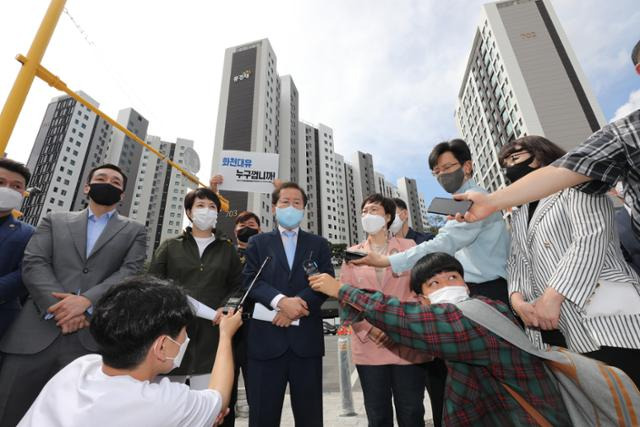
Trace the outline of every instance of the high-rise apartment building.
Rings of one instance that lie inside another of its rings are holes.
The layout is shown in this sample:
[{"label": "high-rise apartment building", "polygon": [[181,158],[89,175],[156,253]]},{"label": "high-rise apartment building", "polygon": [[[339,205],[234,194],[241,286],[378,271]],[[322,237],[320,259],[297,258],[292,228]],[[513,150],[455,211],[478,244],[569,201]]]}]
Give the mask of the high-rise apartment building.
[{"label": "high-rise apartment building", "polygon": [[280,86],[281,94],[280,98],[279,143],[279,178],[284,181],[289,181],[298,182],[300,166],[299,163],[298,130],[299,122],[298,111],[299,105],[298,92],[291,76],[287,75],[280,77]]},{"label": "high-rise apartment building", "polygon": [[474,159],[474,178],[482,186],[493,192],[506,183],[497,161],[497,154],[506,141],[526,135],[543,135],[568,151],[606,123],[603,114],[549,0],[512,0],[485,4],[475,34],[458,97],[455,119],[461,135],[469,143]]},{"label": "high-rise apartment building", "polygon": [[[147,169],[141,164],[148,162],[151,154],[147,152],[142,145],[133,140],[120,131],[115,131],[113,133],[106,160],[108,163],[112,163],[118,166],[127,177],[128,181],[122,202],[118,206],[118,212],[123,215],[127,216],[131,216],[134,199],[135,190],[141,183],[148,182],[147,175],[151,169]],[[146,139],[147,131],[149,123],[142,115],[132,108],[126,108],[119,111],[117,117],[117,122],[126,128],[142,140]],[[150,161],[154,162],[155,158]]]},{"label": "high-rise apartment building", "polygon": [[386,197],[392,198],[396,196],[394,196],[394,188],[393,184],[386,180],[384,174],[377,172],[375,172],[375,186],[376,192],[381,194]]},{"label": "high-rise apartment building", "polygon": [[349,162],[344,162],[344,175],[345,191],[347,202],[347,215],[349,233],[348,240],[349,245],[352,246],[360,243],[363,239],[363,233],[361,223],[361,207],[362,199],[356,188],[359,184],[354,173],[354,168]]},{"label": "high-rise apartment building", "polygon": [[[35,226],[43,216],[52,211],[68,211],[72,209],[77,193],[82,193],[85,181],[83,177],[83,167],[87,160],[87,155],[91,154],[92,138],[106,138],[109,131],[102,123],[97,127],[107,133],[95,132],[98,117],[86,107],[65,94],[53,99],[47,108],[26,166],[32,171],[30,186],[39,188],[25,199],[22,209],[23,220]],[[98,106],[97,102],[82,92],[78,92],[93,105]]]},{"label": "high-rise apartment building", "polygon": [[426,200],[424,196],[424,194],[419,192],[418,195],[420,210],[420,214],[422,223],[423,231],[427,231],[425,230],[430,226],[429,219],[429,215],[427,211],[428,206]]},{"label": "high-rise apartment building", "polygon": [[[282,117],[280,110],[281,102],[292,107],[297,101],[297,90],[290,79],[284,79],[291,84],[287,87],[288,101],[281,101],[281,80],[277,72],[277,61],[276,56],[268,40],[265,39],[226,49],[224,61],[213,157],[213,173],[220,162],[222,150],[233,150],[275,153],[279,153],[280,135],[280,121],[291,122]],[[239,192],[222,191],[221,194],[228,199],[234,211],[249,210],[259,215],[264,230],[270,230],[273,226],[270,195]],[[234,218],[225,216],[220,218],[218,228],[227,235],[231,235]],[[290,112],[297,115],[297,104]],[[290,159],[291,143],[287,154]],[[295,102],[291,101],[295,93]],[[289,134],[288,141],[292,141]]]},{"label": "high-rise apartment building", "polygon": [[337,179],[344,174],[339,170],[343,167],[336,160],[333,139],[333,130],[329,127],[320,123],[317,128],[318,141],[317,139],[319,156],[317,158],[319,174],[319,180],[318,191],[320,203],[319,209],[320,219],[319,233],[333,243],[347,243],[348,239],[348,224],[342,214],[347,209],[344,200],[340,200],[340,196],[344,191],[344,182]]},{"label": "high-rise apartment building", "polygon": [[83,185],[88,182],[88,177],[91,170],[96,167],[104,163],[110,146],[113,130],[110,124],[100,117],[97,117],[89,145],[82,168],[81,177],[71,208],[72,211],[82,210],[88,206],[88,198],[83,191]]},{"label": "high-rise apartment building", "polygon": [[312,233],[317,234],[322,227],[320,214],[321,196],[319,189],[320,182],[319,159],[320,158],[318,141],[319,137],[317,128],[311,124],[301,121],[298,128],[299,150],[298,162],[300,166],[298,172],[298,184],[305,190],[308,200],[305,216],[302,227]]},{"label": "high-rise apartment building", "polygon": [[[389,197],[399,197],[399,190],[381,175],[375,172],[371,154],[359,152],[355,153],[352,162],[346,162],[343,156],[335,152],[334,130],[323,124],[314,125],[301,120],[299,113],[299,93],[291,75],[278,76],[276,56],[268,40],[264,39],[226,49],[214,148],[212,173],[216,173],[222,150],[231,150],[279,153],[279,179],[296,182],[306,191],[308,203],[301,227],[312,233],[321,235],[334,244],[357,244],[366,238],[361,225],[361,205],[364,197],[377,192]],[[259,216],[264,230],[270,230],[275,226],[269,195],[221,191],[229,199],[232,213],[250,209]],[[231,235],[233,218],[220,217],[217,229]],[[412,193],[417,201],[417,190],[413,181]],[[419,212],[419,204],[416,200],[414,211]]]},{"label": "high-rise apartment building", "polygon": [[[183,176],[180,172],[163,161],[158,161],[154,169],[151,169],[149,174],[152,178],[150,186],[142,189],[134,203],[134,208],[142,208],[141,203],[148,200],[145,223],[147,227],[147,258],[149,259],[162,241],[176,236],[182,233],[184,218],[184,197],[189,190],[195,188],[194,184]],[[193,148],[193,141],[185,139],[177,138],[176,143],[162,141],[160,137],[149,135],[147,141],[156,149],[175,162],[185,167],[185,152]],[[147,193],[148,197],[142,194]]]},{"label": "high-rise apartment building", "polygon": [[423,231],[422,211],[420,203],[420,199],[415,179],[404,177],[397,179],[397,186],[400,198],[404,200],[407,205],[409,213],[409,225],[417,231]]}]

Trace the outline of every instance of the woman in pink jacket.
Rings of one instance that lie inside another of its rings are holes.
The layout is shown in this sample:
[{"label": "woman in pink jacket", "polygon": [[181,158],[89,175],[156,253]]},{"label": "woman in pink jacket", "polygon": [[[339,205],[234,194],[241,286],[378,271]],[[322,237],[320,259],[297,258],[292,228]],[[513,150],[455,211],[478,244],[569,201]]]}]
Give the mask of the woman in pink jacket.
[{"label": "woman in pink jacket", "polygon": [[[427,354],[393,344],[381,330],[363,320],[353,324],[352,351],[353,360],[358,372],[363,391],[365,408],[370,427],[390,427],[394,426],[393,419],[392,397],[398,425],[402,427],[424,426],[424,407],[423,403],[426,379],[425,362],[433,359]],[[415,241],[389,236],[388,228],[395,218],[395,202],[378,194],[373,194],[365,199],[362,205],[362,226],[368,236],[367,240],[349,249],[364,252],[372,251],[385,255],[401,252],[415,246]],[[411,292],[409,284],[410,278],[408,271],[398,276],[394,274],[390,268],[377,268],[366,266],[357,266],[345,263],[342,267],[340,281],[359,288],[379,290],[385,294],[397,297],[403,302],[416,301],[416,295]]]}]

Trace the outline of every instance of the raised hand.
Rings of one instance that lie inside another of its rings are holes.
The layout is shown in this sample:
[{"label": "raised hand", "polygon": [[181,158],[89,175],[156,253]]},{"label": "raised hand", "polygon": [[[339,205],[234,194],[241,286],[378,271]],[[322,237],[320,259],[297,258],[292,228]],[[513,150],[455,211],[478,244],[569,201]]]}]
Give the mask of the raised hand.
[{"label": "raised hand", "polygon": [[223,335],[230,337],[232,337],[240,327],[242,324],[242,308],[234,312],[233,308],[228,310],[230,311],[226,314],[221,313],[219,325],[220,333],[221,337]]},{"label": "raised hand", "polygon": [[459,201],[468,200],[472,201],[473,203],[467,212],[463,215],[459,213],[454,217],[449,215],[448,219],[455,219],[460,222],[475,222],[486,218],[498,210],[490,202],[489,195],[484,193],[469,191],[469,192],[453,195],[454,199]]},{"label": "raised hand", "polygon": [[381,268],[384,268],[390,266],[390,264],[388,256],[381,255],[371,251],[368,255],[362,258],[350,261],[348,262],[355,265],[363,265]]},{"label": "raised hand", "polygon": [[326,273],[321,273],[309,277],[309,282],[313,290],[324,294],[330,296],[337,298],[341,284],[340,282],[330,275]]}]

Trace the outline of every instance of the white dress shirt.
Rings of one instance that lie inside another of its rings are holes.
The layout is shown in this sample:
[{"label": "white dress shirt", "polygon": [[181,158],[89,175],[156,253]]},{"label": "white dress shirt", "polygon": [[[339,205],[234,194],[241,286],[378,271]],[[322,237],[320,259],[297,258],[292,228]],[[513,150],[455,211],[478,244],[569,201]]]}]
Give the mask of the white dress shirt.
[{"label": "white dress shirt", "polygon": [[[286,230],[294,233],[293,238],[297,246],[297,240],[299,233],[300,227],[297,227],[291,230],[289,230],[281,226],[278,226],[279,231],[284,247],[286,247],[286,239],[290,238],[283,234]],[[274,297],[270,303],[271,306],[274,310],[279,311],[278,304],[282,298],[285,298],[285,295],[279,294]]]},{"label": "white dress shirt", "polygon": [[146,381],[140,381],[128,375],[110,376],[103,372],[101,355],[90,354],[76,359],[55,375],[44,387],[38,397],[18,425],[20,427],[35,427],[58,426],[72,427],[89,426],[93,427],[136,426],[172,427],[177,426],[212,426],[221,409],[221,396],[217,390],[191,390],[184,384],[173,383],[167,378],[163,378],[157,383]]}]

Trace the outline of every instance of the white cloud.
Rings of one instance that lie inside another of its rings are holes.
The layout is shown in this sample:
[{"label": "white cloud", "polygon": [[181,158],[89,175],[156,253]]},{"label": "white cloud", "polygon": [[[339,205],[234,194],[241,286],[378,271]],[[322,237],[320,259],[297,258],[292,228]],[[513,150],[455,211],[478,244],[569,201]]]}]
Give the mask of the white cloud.
[{"label": "white cloud", "polygon": [[621,106],[617,109],[612,120],[610,121],[615,121],[627,115],[636,110],[640,109],[640,89],[630,92],[627,102]]}]

